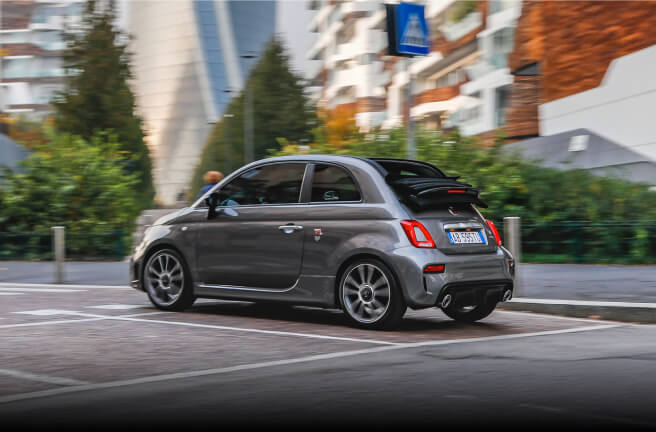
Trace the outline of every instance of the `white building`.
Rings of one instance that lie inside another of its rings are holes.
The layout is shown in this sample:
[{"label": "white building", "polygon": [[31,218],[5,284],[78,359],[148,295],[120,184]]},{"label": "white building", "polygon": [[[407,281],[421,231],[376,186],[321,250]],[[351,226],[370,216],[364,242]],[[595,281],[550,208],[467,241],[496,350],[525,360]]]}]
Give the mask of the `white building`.
[{"label": "white building", "polygon": [[6,0],[0,2],[0,7],[2,18],[0,28],[0,48],[2,52],[0,67],[0,109],[11,115],[24,115],[38,119],[52,112],[49,103],[55,94],[63,88],[63,79],[65,75],[62,62],[62,55],[65,45],[61,35],[65,25],[72,27],[79,23],[85,0],[53,0],[16,1]]},{"label": "white building", "polygon": [[656,104],[656,45],[651,46],[619,58],[612,61],[600,86],[595,88],[539,105],[540,131],[541,135],[551,135],[561,133],[578,128],[587,128],[604,137],[620,144],[656,162],[656,127],[654,123],[653,109]]},{"label": "white building", "polygon": [[363,130],[380,126],[387,128],[401,125],[406,117],[407,88],[411,75],[413,100],[410,113],[413,119],[428,126],[437,128],[458,126],[466,135],[475,135],[494,130],[505,122],[505,113],[512,76],[507,67],[507,55],[513,50],[513,29],[521,12],[521,1],[506,0],[487,2],[477,1],[434,0],[417,1],[426,5],[425,11],[432,43],[431,53],[427,56],[408,59],[387,56],[386,14],[383,1],[346,1],[340,2],[315,0],[308,3],[308,7],[316,12],[309,26],[310,31],[318,33],[317,41],[307,55],[312,59],[321,60],[322,66],[314,75],[314,83],[321,86],[318,102],[328,109],[347,107],[355,112],[356,123]]}]

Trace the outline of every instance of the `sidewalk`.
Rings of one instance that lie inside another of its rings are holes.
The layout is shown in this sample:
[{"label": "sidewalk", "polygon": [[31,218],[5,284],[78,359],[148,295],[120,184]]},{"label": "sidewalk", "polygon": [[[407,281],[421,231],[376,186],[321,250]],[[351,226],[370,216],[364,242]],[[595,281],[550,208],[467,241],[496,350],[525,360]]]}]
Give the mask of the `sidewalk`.
[{"label": "sidewalk", "polygon": [[[110,285],[129,285],[129,265],[127,261],[109,261],[105,262],[65,262],[65,284]],[[50,284],[55,282],[55,263],[53,262],[0,261],[0,282]]]}]

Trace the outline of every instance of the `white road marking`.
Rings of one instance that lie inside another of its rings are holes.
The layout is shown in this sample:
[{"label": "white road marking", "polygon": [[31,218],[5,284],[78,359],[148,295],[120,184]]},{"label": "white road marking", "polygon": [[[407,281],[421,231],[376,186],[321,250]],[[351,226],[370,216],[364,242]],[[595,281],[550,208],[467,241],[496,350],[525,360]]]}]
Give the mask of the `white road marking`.
[{"label": "white road marking", "polygon": [[18,295],[22,295],[26,293],[21,292],[0,292],[0,296],[5,296]]},{"label": "white road marking", "polygon": [[3,375],[21,379],[40,382],[57,385],[68,386],[75,386],[88,385],[88,382],[69,378],[60,377],[37,374],[31,373],[29,372],[11,369],[0,369],[0,375]]},{"label": "white road marking", "polygon": [[105,319],[103,318],[89,318],[85,319],[74,319],[56,320],[36,322],[11,324],[0,325],[0,329],[14,328],[27,327],[48,326],[53,325],[74,323],[96,321],[100,321]]},{"label": "white road marking", "polygon": [[15,288],[17,287],[8,288],[0,287],[0,292],[29,292],[52,293],[65,293],[82,292],[87,290],[79,289],[63,289],[59,288],[55,289],[56,288],[35,288],[27,287]]},{"label": "white road marking", "polygon": [[39,288],[66,289],[76,289],[80,290],[95,289],[127,289],[131,290],[134,289],[127,285],[108,285],[64,284],[46,284],[24,283],[16,283],[0,282],[0,288]]},{"label": "white road marking", "polygon": [[109,310],[127,310],[141,308],[148,307],[148,305],[138,305],[118,304],[106,304],[108,305],[88,306],[88,308],[102,309]]},{"label": "white road marking", "polygon": [[469,338],[445,340],[419,342],[402,344],[404,348],[410,348],[428,346],[434,346],[478,342],[515,339],[529,337],[554,335],[606,329],[626,326],[622,324],[609,324],[607,325],[601,325],[546,331],[527,333],[519,333],[504,335],[482,337],[480,338]]},{"label": "white road marking", "polygon": [[398,344],[357,350],[346,351],[287,359],[203,370],[157,375],[132,379],[114,381],[38,391],[11,395],[0,397],[0,404],[30,399],[40,398],[85,391],[99,390],[127,386],[198,377],[203,376],[225,374],[234,372],[282,366],[348,357],[423,346],[450,345],[464,343],[484,342],[502,339],[525,338],[551,335],[556,334],[580,332],[607,329],[613,327],[622,327],[621,323],[613,326],[607,325],[582,327],[574,329],[528,333],[511,335],[436,341],[421,343]]},{"label": "white road marking", "polygon": [[[94,317],[92,318],[70,319],[66,319],[46,321],[23,323],[0,325],[0,329],[12,328],[29,327],[48,326],[62,324],[78,323],[96,321],[100,321],[108,319],[104,317]],[[127,318],[160,314],[167,313],[165,312],[149,312],[147,313],[142,313],[136,314],[126,315],[120,316]],[[69,312],[68,310],[63,312]]]},{"label": "white road marking", "polygon": [[64,315],[77,315],[74,313],[70,313],[72,312],[67,310],[51,309],[39,309],[41,310],[21,311],[13,312],[11,313],[39,316]]},{"label": "white road marking", "polygon": [[72,311],[59,311],[67,314],[93,318],[101,318],[111,320],[117,320],[150,323],[173,325],[212,329],[230,331],[247,332],[265,334],[272,334],[282,336],[288,336],[312,338],[366,343],[385,345],[391,345],[395,346],[401,344],[385,341],[367,339],[353,338],[316,334],[292,332],[269,330],[223,326],[185,322],[142,319],[126,316],[117,316],[90,314]]}]

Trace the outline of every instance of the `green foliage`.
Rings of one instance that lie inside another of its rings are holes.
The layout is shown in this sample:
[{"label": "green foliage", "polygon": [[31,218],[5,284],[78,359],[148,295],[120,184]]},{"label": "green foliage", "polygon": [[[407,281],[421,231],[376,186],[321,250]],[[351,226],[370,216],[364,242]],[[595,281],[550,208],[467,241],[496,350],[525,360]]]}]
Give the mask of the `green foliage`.
[{"label": "green foliage", "polygon": [[128,85],[128,80],[132,77],[130,67],[130,57],[127,46],[127,37],[114,27],[116,17],[114,1],[100,3],[93,0],[88,0],[82,20],[82,31],[67,33],[68,48],[64,54],[64,66],[72,74],[67,77],[65,90],[59,94],[53,104],[56,110],[55,117],[55,125],[60,132],[77,135],[90,140],[96,132],[111,130],[117,137],[121,149],[133,156],[125,164],[126,173],[136,173],[139,180],[137,190],[141,198],[140,202],[142,207],[149,206],[154,192],[151,174],[151,162],[149,152],[144,140],[141,118],[135,114],[135,98]]},{"label": "green foliage", "polygon": [[[310,129],[316,121],[316,116],[305,92],[301,77],[295,74],[291,69],[289,57],[280,39],[275,36],[267,46],[254,67],[244,87],[252,90],[255,159],[259,159],[268,155],[270,149],[277,151],[279,147],[278,139],[284,137],[293,141],[299,141],[311,138]],[[205,146],[200,162],[195,171],[190,187],[193,199],[203,184],[203,174],[209,170],[218,170],[226,174],[243,165],[244,131],[244,95],[243,91],[232,100],[225,113],[233,117],[224,117],[215,127]]]},{"label": "green foliage", "polygon": [[477,10],[478,6],[476,0],[461,0],[455,2],[453,6],[449,16],[449,22],[456,23],[461,21],[468,15],[473,12]]},{"label": "green foliage", "polygon": [[[21,249],[37,248],[45,242],[45,251],[49,250],[49,233],[52,226],[66,226],[68,248],[79,256],[108,256],[120,256],[125,253],[138,211],[134,190],[139,181],[135,174],[127,175],[123,167],[131,162],[126,152],[120,151],[116,136],[96,135],[88,141],[80,137],[66,134],[50,135],[49,143],[40,145],[21,163],[24,169],[19,173],[5,172],[2,178],[0,193],[0,230],[4,240],[13,237],[7,243]],[[117,252],[117,241],[122,245]]]},{"label": "green foliage", "polygon": [[[481,189],[481,198],[489,204],[489,208],[480,210],[500,227],[504,216],[521,216],[525,227],[523,238],[526,243],[526,257],[545,260],[544,256],[559,254],[563,261],[600,262],[656,262],[656,194],[645,185],[632,183],[616,179],[598,177],[581,170],[561,171],[541,167],[521,159],[520,155],[501,151],[502,136],[490,149],[481,148],[473,138],[460,136],[457,132],[449,134],[418,130],[416,139],[418,159],[432,163],[451,176],[460,176],[460,180]],[[334,153],[370,157],[406,157],[406,136],[404,129],[377,131],[360,137],[340,149],[326,143],[318,133],[309,150],[302,152],[297,144],[282,140],[283,148],[271,155],[283,155],[305,153]]]}]

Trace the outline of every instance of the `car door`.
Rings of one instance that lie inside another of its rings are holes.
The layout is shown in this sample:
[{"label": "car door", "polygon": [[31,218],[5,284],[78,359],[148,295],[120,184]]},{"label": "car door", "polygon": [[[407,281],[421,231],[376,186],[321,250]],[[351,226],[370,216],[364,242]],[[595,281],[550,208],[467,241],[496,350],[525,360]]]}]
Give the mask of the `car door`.
[{"label": "car door", "polygon": [[300,274],[303,249],[303,227],[296,223],[301,217],[304,205],[299,203],[300,193],[306,167],[306,162],[289,162],[260,165],[247,171],[227,184],[218,191],[219,204],[216,209],[216,216],[201,223],[197,244],[197,268],[200,285],[223,287],[227,286],[282,290],[293,286]]},{"label": "car door", "polygon": [[378,210],[363,204],[360,189],[352,176],[346,168],[335,164],[316,162],[309,169],[307,193],[308,206],[302,223],[306,227],[303,263],[303,275],[334,275],[334,269],[329,268],[330,256],[348,246],[355,235],[368,232],[373,229],[372,220],[380,217]]}]

